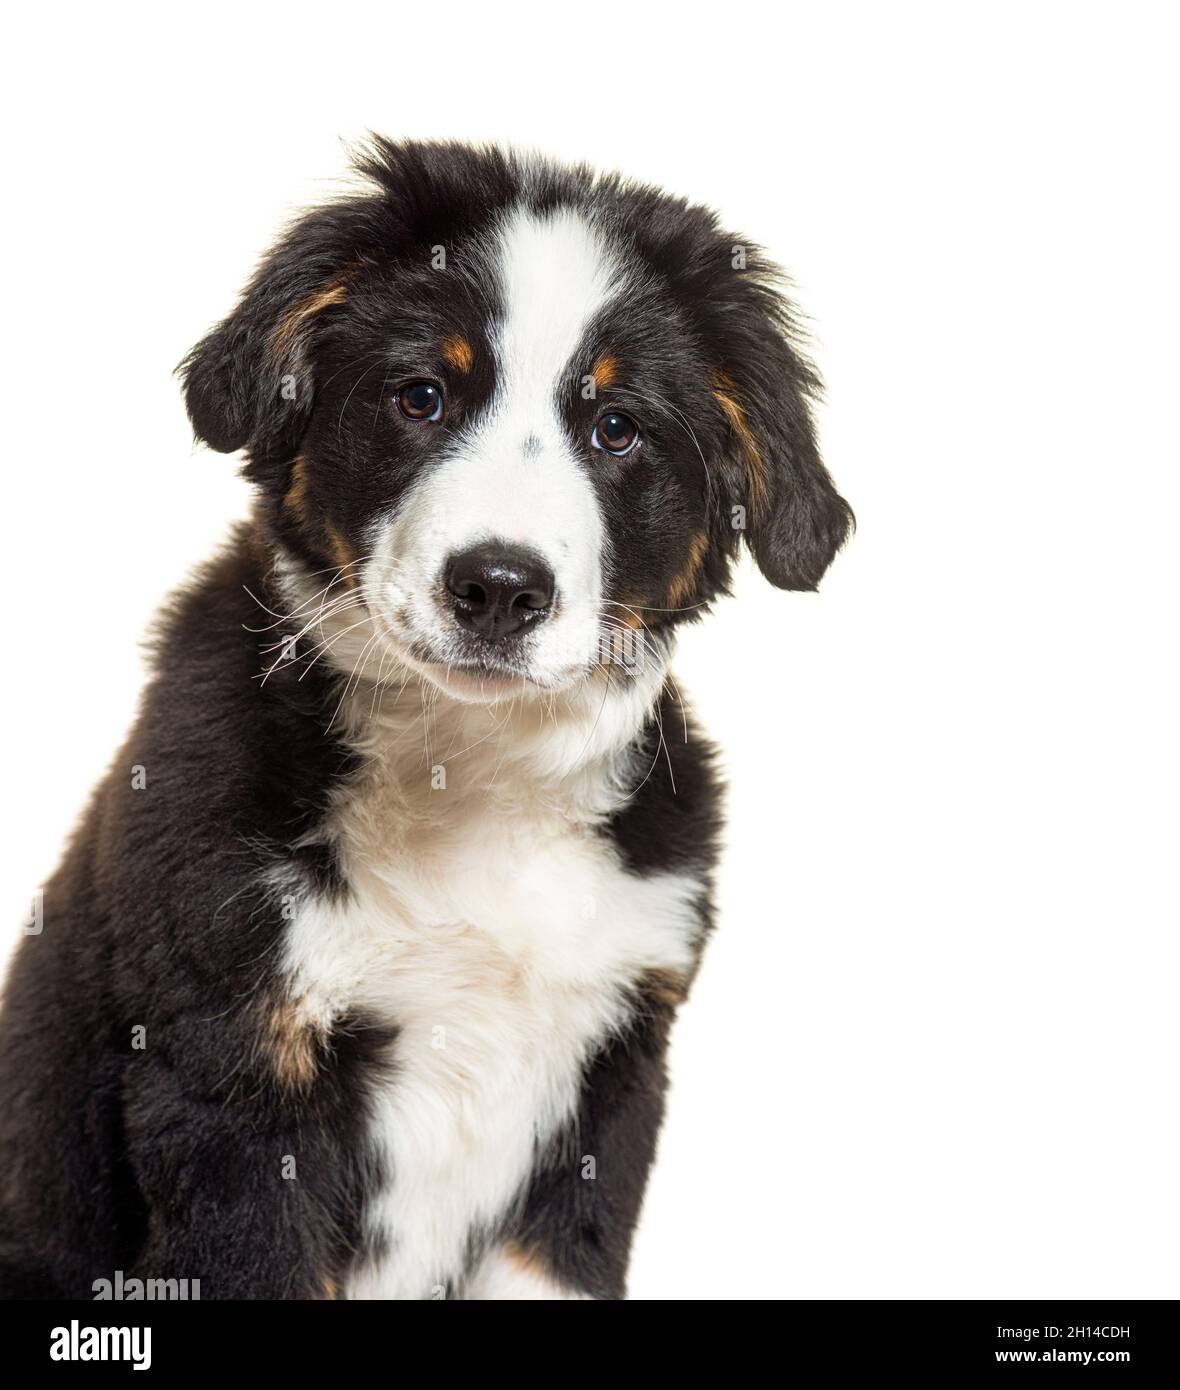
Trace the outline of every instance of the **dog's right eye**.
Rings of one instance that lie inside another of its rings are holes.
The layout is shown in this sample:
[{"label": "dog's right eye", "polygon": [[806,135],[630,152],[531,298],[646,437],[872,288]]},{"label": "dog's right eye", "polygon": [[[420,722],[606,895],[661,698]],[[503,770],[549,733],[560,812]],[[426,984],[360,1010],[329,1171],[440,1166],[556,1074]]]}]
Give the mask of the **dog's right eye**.
[{"label": "dog's right eye", "polygon": [[441,389],[435,384],[427,381],[406,383],[399,391],[397,401],[401,414],[414,421],[437,422],[442,419],[443,401]]},{"label": "dog's right eye", "polygon": [[595,426],[591,439],[592,446],[616,456],[620,457],[628,453],[638,444],[640,435],[639,426],[628,416],[619,412],[608,412],[600,417]]}]

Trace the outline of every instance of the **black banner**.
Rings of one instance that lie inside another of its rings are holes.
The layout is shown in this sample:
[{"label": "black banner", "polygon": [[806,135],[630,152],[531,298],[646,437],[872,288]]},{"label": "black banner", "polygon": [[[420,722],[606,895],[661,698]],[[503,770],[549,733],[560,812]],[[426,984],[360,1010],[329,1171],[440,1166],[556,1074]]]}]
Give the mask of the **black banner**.
[{"label": "black banner", "polygon": [[[415,1350],[452,1368],[477,1350],[484,1363],[534,1349],[527,1375],[541,1374],[534,1344],[493,1340],[497,1332],[514,1336],[560,1331],[564,1339],[609,1331],[655,1332],[695,1305],[665,1303],[593,1311],[584,1305],[487,1324],[488,1312],[400,1314],[390,1304],[269,1304],[131,1300],[84,1303],[9,1303],[3,1309],[6,1369],[51,1374],[64,1370],[83,1377],[98,1370],[163,1376],[214,1371],[349,1375],[385,1365],[391,1378],[398,1374],[399,1340],[409,1328],[428,1337]],[[781,1375],[797,1369],[947,1377],[986,1369],[1018,1378],[1030,1367],[1056,1365],[1118,1378],[1137,1370],[1175,1375],[1177,1302],[733,1302],[690,1313],[684,1352],[693,1357],[705,1341],[713,1354],[736,1356],[732,1373],[769,1357]],[[604,1355],[616,1355],[630,1372],[638,1359],[636,1343],[598,1342]],[[664,1368],[676,1345],[664,1338],[652,1345],[653,1361]],[[480,1332],[479,1341],[457,1337],[464,1328]],[[552,1370],[567,1375],[565,1360]]]}]

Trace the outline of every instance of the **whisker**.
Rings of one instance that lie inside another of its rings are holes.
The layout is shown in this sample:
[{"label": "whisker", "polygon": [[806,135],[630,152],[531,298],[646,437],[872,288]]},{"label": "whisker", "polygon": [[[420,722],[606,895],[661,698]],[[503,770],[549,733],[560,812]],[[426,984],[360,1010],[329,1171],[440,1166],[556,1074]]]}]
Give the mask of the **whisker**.
[{"label": "whisker", "polygon": [[564,782],[570,776],[590,745],[601,718],[607,700],[611,692],[612,683],[610,670],[604,666],[603,670],[606,678],[603,697],[593,723],[575,762],[560,781]]},{"label": "whisker", "polygon": [[318,645],[317,653],[297,679],[301,682],[314,666],[326,655],[331,652],[338,642],[350,633],[367,624],[367,618],[354,624]]},{"label": "whisker", "polygon": [[[313,618],[299,632],[263,649],[264,654],[279,648],[283,651],[291,650],[292,655],[284,662],[281,654],[261,676],[263,685],[275,670],[285,668],[299,661],[305,660],[309,653],[297,651],[298,643],[313,626],[357,608],[366,606],[362,596],[350,594],[334,601],[327,610]],[[323,638],[310,649],[313,653],[328,644],[328,638]],[[367,617],[345,630],[351,631],[369,621]],[[332,638],[333,642],[345,634],[341,633]],[[315,664],[314,659],[308,667]]]},{"label": "whisker", "polygon": [[280,614],[265,603],[246,585],[242,586],[246,593],[266,612],[275,618],[275,622],[256,629],[246,624],[242,625],[247,631],[264,632],[293,619],[323,595],[325,595],[340,581],[347,571],[368,562],[373,556],[363,556],[349,562],[345,566],[329,567],[308,573],[308,577],[315,577],[330,572],[334,577],[325,585],[287,614]]},{"label": "whisker", "polygon": [[356,596],[348,595],[339,598],[313,616],[298,632],[292,635],[281,636],[269,644],[265,644],[259,649],[265,652],[287,647],[301,638],[316,624],[351,608],[363,606],[363,601]]},{"label": "whisker", "polygon": [[348,697],[354,678],[373,644],[380,639],[375,633],[367,642],[354,662],[353,668],[346,682],[339,701],[326,727],[329,731],[338,717]]},{"label": "whisker", "polygon": [[362,372],[348,392],[341,407],[337,427],[337,440],[340,441],[343,422],[343,417],[352,395],[363,380],[374,368],[381,365],[381,355],[377,361],[373,363]]},{"label": "whisker", "polygon": [[708,503],[712,506],[717,497],[706,458],[695,433],[682,411],[657,393],[645,393],[632,388],[618,388],[618,394],[635,396],[639,399],[662,407],[666,412],[674,417],[689,436],[701,461],[706,476],[706,495]]}]

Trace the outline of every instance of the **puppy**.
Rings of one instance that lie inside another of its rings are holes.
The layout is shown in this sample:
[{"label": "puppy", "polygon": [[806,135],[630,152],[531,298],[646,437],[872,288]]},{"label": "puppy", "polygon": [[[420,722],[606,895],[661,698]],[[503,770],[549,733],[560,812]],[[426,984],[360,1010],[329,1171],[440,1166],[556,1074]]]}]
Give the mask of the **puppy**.
[{"label": "puppy", "polygon": [[675,632],[722,594],[743,541],[772,585],[812,590],[848,534],[852,517],[820,461],[808,407],[818,380],[799,350],[774,268],[705,210],[650,188],[489,149],[376,140],[358,158],[363,189],[297,220],[261,265],[232,314],[195,347],[180,369],[196,436],[218,452],[241,451],[258,500],[254,517],[163,613],[141,715],[43,896],[43,930],[26,935],[12,965],[0,1034],[3,1283],[8,1296],[84,1297],[113,1276],[198,1280],[202,1298],[619,1298],[663,1108],[667,1036],[708,936],[719,811],[711,754],[667,671]]}]

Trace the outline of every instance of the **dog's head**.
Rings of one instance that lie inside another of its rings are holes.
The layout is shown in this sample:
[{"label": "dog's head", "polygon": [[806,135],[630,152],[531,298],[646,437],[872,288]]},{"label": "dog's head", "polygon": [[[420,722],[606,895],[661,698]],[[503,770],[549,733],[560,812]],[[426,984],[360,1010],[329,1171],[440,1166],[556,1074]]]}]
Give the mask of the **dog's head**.
[{"label": "dog's head", "polygon": [[743,538],[769,581],[785,589],[813,589],[847,535],[852,515],[820,462],[808,406],[817,379],[797,348],[776,272],[755,248],[720,230],[712,213],[651,189],[488,149],[377,141],[359,162],[369,189],[302,217],[263,262],[235,311],[194,349],[183,365],[188,409],[198,437],[219,451],[247,450],[246,472],[262,489],[268,530],[286,557],[333,594],[350,593],[395,656],[461,700],[567,687],[586,678],[634,637],[654,639],[703,609],[723,588]]}]

